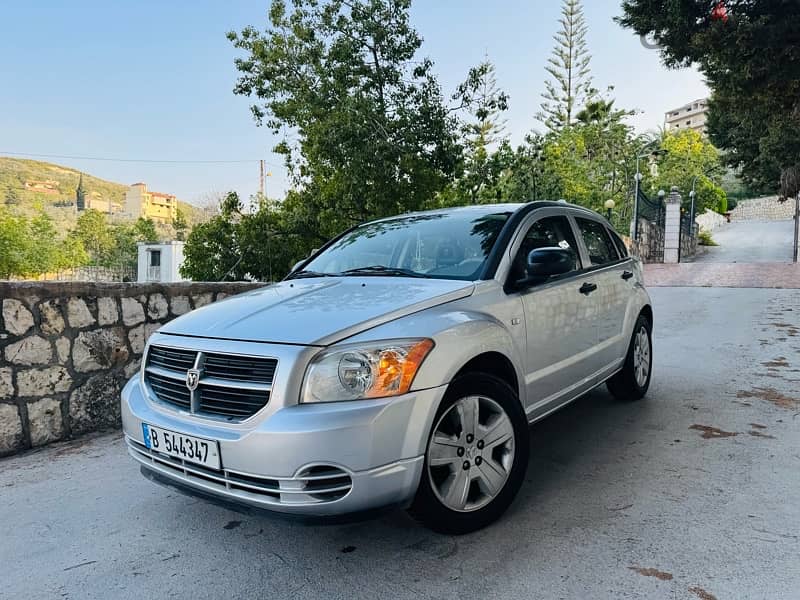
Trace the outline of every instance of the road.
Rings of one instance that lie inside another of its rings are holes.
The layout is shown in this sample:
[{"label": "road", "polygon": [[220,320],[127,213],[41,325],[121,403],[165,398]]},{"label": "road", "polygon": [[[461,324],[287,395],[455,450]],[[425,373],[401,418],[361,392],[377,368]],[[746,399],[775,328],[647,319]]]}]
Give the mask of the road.
[{"label": "road", "polygon": [[705,247],[705,252],[697,255],[693,262],[734,263],[775,262],[791,262],[794,233],[794,220],[783,221],[736,221],[726,224],[712,232],[712,238],[720,245],[715,247]]},{"label": "road", "polygon": [[800,296],[794,290],[653,288],[656,317],[655,374],[649,398],[637,403],[617,403],[602,388],[532,428],[531,463],[519,497],[499,524],[463,537],[442,536],[419,527],[400,511],[369,522],[322,527],[242,515],[176,494],[145,481],[126,454],[118,433],[56,446],[0,461],[0,563],[2,567],[0,598],[192,598],[393,599],[568,598],[737,598],[797,598],[800,580]]}]

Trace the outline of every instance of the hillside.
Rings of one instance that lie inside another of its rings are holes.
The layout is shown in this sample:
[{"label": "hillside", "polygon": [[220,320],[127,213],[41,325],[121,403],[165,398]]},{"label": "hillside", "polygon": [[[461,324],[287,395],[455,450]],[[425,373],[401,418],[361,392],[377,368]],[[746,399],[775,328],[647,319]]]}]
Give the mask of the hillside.
[{"label": "hillside", "polygon": [[[60,209],[75,202],[75,193],[81,173],[75,169],[47,162],[0,156],[0,205],[4,205],[23,213],[31,212],[40,206],[49,212],[66,212]],[[111,201],[112,205],[122,206],[128,185],[104,180],[83,172],[83,184],[87,197],[105,201]],[[197,222],[200,209],[192,205],[181,202],[179,204],[191,222]]]}]

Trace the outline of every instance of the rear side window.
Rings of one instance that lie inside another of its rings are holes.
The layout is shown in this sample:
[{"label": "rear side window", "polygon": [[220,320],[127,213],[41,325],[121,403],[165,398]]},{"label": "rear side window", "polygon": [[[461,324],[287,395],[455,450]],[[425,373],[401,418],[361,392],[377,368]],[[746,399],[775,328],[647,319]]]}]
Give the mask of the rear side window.
[{"label": "rear side window", "polygon": [[619,253],[607,230],[603,224],[592,220],[576,218],[581,234],[589,255],[591,266],[603,265],[609,263],[619,260]]},{"label": "rear side window", "polygon": [[629,254],[628,253],[627,248],[624,242],[620,236],[613,230],[609,229],[611,236],[616,245],[619,252],[621,258],[627,258]]}]

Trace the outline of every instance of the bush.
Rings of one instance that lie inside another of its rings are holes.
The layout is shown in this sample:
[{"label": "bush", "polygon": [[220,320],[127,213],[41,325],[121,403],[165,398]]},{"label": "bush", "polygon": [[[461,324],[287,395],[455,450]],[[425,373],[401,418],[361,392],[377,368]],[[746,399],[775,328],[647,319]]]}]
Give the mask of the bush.
[{"label": "bush", "polygon": [[706,230],[701,229],[698,235],[698,244],[702,246],[718,246],[719,244],[714,241],[710,232]]}]

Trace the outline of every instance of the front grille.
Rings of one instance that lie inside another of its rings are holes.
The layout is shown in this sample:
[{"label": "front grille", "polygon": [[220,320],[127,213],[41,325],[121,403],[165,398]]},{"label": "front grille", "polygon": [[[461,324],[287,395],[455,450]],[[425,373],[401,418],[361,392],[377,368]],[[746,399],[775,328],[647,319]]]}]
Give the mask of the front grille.
[{"label": "front grille", "polygon": [[324,465],[303,469],[297,476],[289,478],[269,478],[228,470],[216,471],[148,449],[141,443],[126,436],[128,447],[133,457],[143,463],[148,464],[190,483],[194,481],[222,492],[235,492],[236,496],[245,497],[251,496],[273,504],[318,504],[338,500],[347,495],[352,488],[352,478],[348,473],[339,467]]},{"label": "front grille", "polygon": [[[160,401],[199,414],[225,418],[230,421],[241,421],[253,415],[268,404],[278,360],[271,358],[230,355],[150,345],[145,364],[145,380],[154,396]],[[190,389],[188,374],[189,370],[197,370],[198,380],[194,390]]]},{"label": "front grille", "polygon": [[147,374],[149,384],[152,389],[162,401],[173,403],[183,408],[190,408],[191,402],[191,393],[184,382],[154,373]]},{"label": "front grille", "polygon": [[237,381],[265,383],[271,383],[273,379],[277,362],[255,358],[238,356],[229,356],[217,354],[205,354],[204,370],[205,376],[224,378]]},{"label": "front grille", "polygon": [[175,371],[182,371],[184,372],[193,367],[196,359],[197,351],[166,348],[155,346],[151,346],[148,355],[148,364]]},{"label": "front grille", "polygon": [[255,413],[265,404],[264,399],[265,392],[236,388],[221,387],[207,384],[199,388],[200,402],[200,411],[213,414],[249,416]]}]

